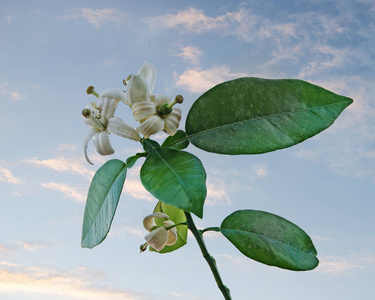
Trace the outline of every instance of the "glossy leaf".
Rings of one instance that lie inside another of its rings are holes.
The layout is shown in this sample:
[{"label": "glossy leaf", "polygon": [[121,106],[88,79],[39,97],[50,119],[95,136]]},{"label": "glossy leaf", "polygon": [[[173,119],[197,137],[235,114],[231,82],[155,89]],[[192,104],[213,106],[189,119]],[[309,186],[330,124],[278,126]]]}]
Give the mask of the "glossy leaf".
[{"label": "glossy leaf", "polygon": [[202,218],[203,212],[203,207],[207,191],[205,183],[206,179],[206,174],[203,166],[199,159],[190,153],[170,148],[154,148],[147,157],[141,169],[140,174],[142,183],[146,189],[159,200],[165,203],[179,208],[186,211],[191,212]]},{"label": "glossy leaf", "polygon": [[144,138],[142,141],[142,143],[143,147],[146,152],[150,152],[154,149],[160,148],[160,147],[159,143],[153,140]]},{"label": "glossy leaf", "polygon": [[96,173],[93,178],[89,190],[85,208],[83,224],[81,246],[84,248],[92,248],[99,244],[104,240],[108,233],[116,210],[123,186],[125,180],[127,168],[125,163],[119,160],[110,160],[103,165]]},{"label": "glossy leaf", "polygon": [[[183,210],[173,206],[164,203],[159,201],[154,210],[154,212],[162,212],[168,215],[170,220],[176,224],[186,222],[186,218]],[[176,226],[178,238],[176,243],[170,246],[166,246],[160,251],[157,253],[168,253],[176,250],[184,246],[187,242],[188,227],[185,225]],[[160,226],[163,226],[164,219],[155,218],[155,223]],[[150,250],[155,251],[151,246]]]},{"label": "glossy leaf", "polygon": [[187,148],[189,144],[189,142],[186,138],[186,133],[182,130],[178,130],[175,135],[167,137],[165,141],[163,142],[162,147],[170,147],[182,150],[183,149]]},{"label": "glossy leaf", "polygon": [[348,105],[352,103],[352,99],[335,94],[325,89],[301,80],[286,79],[276,80],[257,78],[241,78],[219,84],[202,95],[193,105],[188,114],[186,122],[186,131],[189,141],[197,147],[206,151],[223,154],[259,154],[292,146],[309,138],[328,128]]},{"label": "glossy leaf", "polygon": [[257,261],[268,265],[296,271],[302,271],[314,269],[320,263],[316,257],[317,252],[309,236],[300,228],[296,225],[281,217],[267,212],[251,210],[241,210],[233,213],[223,220],[221,227],[221,231],[226,238],[241,252],[246,256]]}]

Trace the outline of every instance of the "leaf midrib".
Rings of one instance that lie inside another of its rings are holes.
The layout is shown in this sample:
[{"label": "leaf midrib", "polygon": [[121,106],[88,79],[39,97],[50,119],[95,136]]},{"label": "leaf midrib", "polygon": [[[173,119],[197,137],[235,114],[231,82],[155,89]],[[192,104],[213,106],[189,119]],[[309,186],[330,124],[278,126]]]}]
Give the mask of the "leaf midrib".
[{"label": "leaf midrib", "polygon": [[205,134],[208,132],[218,130],[235,125],[241,124],[254,121],[270,118],[277,116],[280,116],[292,113],[296,113],[298,114],[310,111],[312,111],[318,108],[322,108],[326,107],[333,106],[339,103],[349,102],[350,105],[351,101],[347,100],[348,101],[342,101],[318,106],[310,107],[307,109],[301,109],[301,110],[285,112],[258,117],[239,121],[227,124],[226,124],[212,128],[189,135],[188,135],[183,139],[175,141],[173,145],[177,143],[198,135]]}]

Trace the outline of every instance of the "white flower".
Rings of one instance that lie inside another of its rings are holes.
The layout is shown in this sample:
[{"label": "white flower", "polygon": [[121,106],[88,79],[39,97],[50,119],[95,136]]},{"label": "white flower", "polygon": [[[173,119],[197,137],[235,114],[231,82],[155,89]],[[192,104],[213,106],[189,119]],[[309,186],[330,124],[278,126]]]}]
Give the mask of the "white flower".
[{"label": "white flower", "polygon": [[149,245],[159,252],[166,246],[174,245],[177,240],[177,231],[175,227],[168,229],[170,230],[165,229],[175,224],[173,221],[167,220],[163,222],[164,227],[157,226],[154,220],[155,216],[157,218],[169,219],[169,216],[165,214],[160,212],[156,212],[144,218],[143,223],[146,230],[151,232],[145,236],[146,243],[140,246],[141,252],[145,251],[148,245]]},{"label": "white flower", "polygon": [[172,97],[164,95],[154,95],[152,94],[156,79],[156,69],[150,64],[144,64],[136,75],[131,75],[127,84],[126,102],[132,109],[133,115],[136,121],[140,122],[141,126],[136,127],[137,131],[144,135],[145,138],[149,138],[150,135],[157,133],[163,130],[170,135],[174,135],[178,128],[181,117],[181,110],[173,106],[177,103],[182,103],[183,99],[179,94],[172,102]]},{"label": "white flower", "polygon": [[[98,97],[98,103],[90,102],[82,112],[82,118],[85,123],[91,127],[84,139],[83,145],[85,157],[88,162],[92,164],[87,155],[87,147],[90,140],[94,137],[94,144],[98,153],[101,155],[109,155],[114,153],[114,150],[111,145],[109,139],[109,133],[113,133],[117,135],[137,141],[139,141],[140,137],[137,131],[132,127],[123,122],[120,118],[114,117],[114,113],[120,100],[126,103],[125,94],[123,91],[116,89],[108,89]],[[97,93],[93,92],[91,93],[95,94]]]}]

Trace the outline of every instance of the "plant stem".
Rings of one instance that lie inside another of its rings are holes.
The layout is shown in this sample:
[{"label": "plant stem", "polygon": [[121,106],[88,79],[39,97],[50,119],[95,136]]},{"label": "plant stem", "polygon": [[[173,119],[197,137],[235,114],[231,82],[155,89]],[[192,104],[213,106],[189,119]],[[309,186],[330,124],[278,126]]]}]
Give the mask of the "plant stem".
[{"label": "plant stem", "polygon": [[215,259],[208,253],[206,246],[203,239],[202,233],[201,231],[197,229],[192,218],[191,214],[189,212],[185,212],[186,219],[188,224],[188,227],[191,231],[196,239],[201,250],[203,256],[206,260],[213,274],[216,281],[218,287],[226,300],[231,300],[230,292],[229,290],[223,283],[216,265]]},{"label": "plant stem", "polygon": [[216,227],[210,227],[206,228],[202,230],[199,231],[203,234],[204,232],[211,231],[220,232],[220,228]]}]

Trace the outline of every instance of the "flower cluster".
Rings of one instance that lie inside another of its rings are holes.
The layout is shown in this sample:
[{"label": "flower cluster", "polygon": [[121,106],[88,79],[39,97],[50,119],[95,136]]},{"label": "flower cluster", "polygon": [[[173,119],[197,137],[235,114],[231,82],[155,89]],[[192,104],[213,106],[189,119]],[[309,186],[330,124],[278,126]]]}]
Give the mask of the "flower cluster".
[{"label": "flower cluster", "polygon": [[[83,147],[86,160],[91,164],[87,154],[87,149],[89,141],[93,138],[96,151],[101,155],[109,155],[114,153],[109,138],[109,134],[112,133],[136,141],[141,141],[140,133],[146,138],[161,131],[165,131],[169,135],[174,135],[177,131],[181,117],[181,110],[173,106],[178,103],[182,103],[183,99],[181,95],[176,96],[174,100],[169,96],[158,94],[153,94],[156,78],[156,70],[154,66],[150,64],[144,64],[137,74],[129,75],[127,83],[124,79],[126,87],[125,91],[118,89],[108,89],[100,95],[96,93],[93,87],[87,88],[87,93],[95,95],[98,99],[97,102],[90,102],[82,112],[82,119],[90,128],[84,140]],[[140,126],[134,128],[127,124],[121,119],[114,116],[117,107],[120,101],[131,107],[135,121],[139,122]]]},{"label": "flower cluster", "polygon": [[149,245],[154,249],[159,252],[166,246],[174,245],[178,239],[176,227],[168,229],[168,228],[176,224],[173,221],[167,220],[163,222],[163,226],[157,226],[153,218],[158,218],[167,219],[170,217],[165,214],[160,212],[156,212],[144,218],[143,223],[146,230],[151,232],[145,236],[146,243],[141,245],[140,248],[141,252],[145,251]]}]

